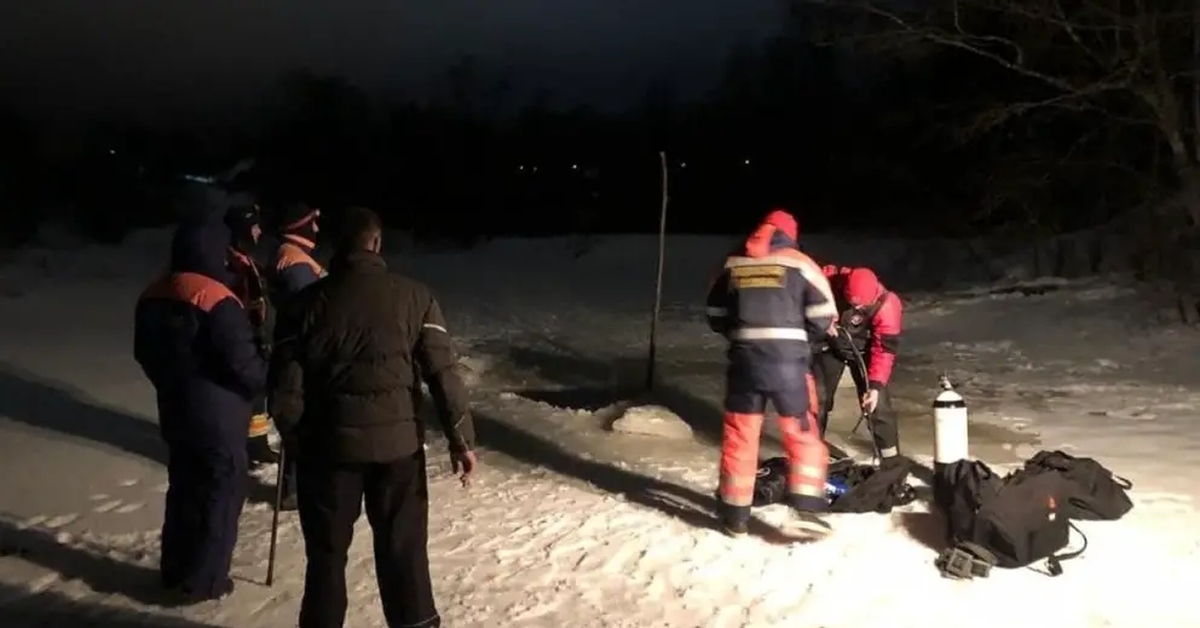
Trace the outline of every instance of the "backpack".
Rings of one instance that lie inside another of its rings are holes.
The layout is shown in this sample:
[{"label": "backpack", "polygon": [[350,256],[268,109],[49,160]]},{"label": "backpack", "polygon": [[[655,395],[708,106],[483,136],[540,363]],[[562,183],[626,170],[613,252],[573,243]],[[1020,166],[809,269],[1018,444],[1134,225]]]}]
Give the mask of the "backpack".
[{"label": "backpack", "polygon": [[1045,559],[1050,576],[1062,574],[1061,561],[1076,557],[1086,549],[1086,536],[1082,548],[1076,551],[1059,553],[1068,543],[1071,529],[1078,531],[1059,508],[1072,491],[1071,483],[1059,473],[1032,473],[1022,469],[1000,478],[983,462],[962,460],[941,468],[935,481],[935,502],[945,515],[950,547],[938,557],[937,564],[943,575],[959,578],[986,576],[991,567],[1018,568]]},{"label": "backpack", "polygon": [[1025,463],[1024,470],[1032,474],[1052,472],[1060,474],[1070,483],[1072,490],[1059,505],[1060,510],[1067,518],[1075,520],[1118,520],[1132,509],[1133,505],[1126,491],[1132,488],[1132,483],[1126,479],[1116,475],[1092,458],[1075,457],[1061,451],[1040,451]]}]

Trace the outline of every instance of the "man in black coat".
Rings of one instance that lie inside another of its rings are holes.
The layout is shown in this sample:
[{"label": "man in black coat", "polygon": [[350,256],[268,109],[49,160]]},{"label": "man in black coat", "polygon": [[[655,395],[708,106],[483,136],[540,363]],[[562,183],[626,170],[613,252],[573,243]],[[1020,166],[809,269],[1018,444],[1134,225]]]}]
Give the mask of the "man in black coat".
[{"label": "man in black coat", "polygon": [[298,458],[298,509],[306,545],[307,565],[299,628],[341,628],[347,607],[345,564],[363,499],[374,534],[376,572],[386,621],[391,628],[406,626],[437,627],[441,624],[433,597],[427,550],[428,504],[424,427],[418,418],[422,379],[428,384],[454,465],[465,487],[475,466],[474,433],[466,387],[456,370],[457,357],[439,305],[425,285],[389,272],[380,253],[382,233],[379,217],[368,209],[352,208],[344,215],[344,235],[338,240],[328,276],[305,288],[279,311],[271,370],[271,411],[285,439],[285,452]]}]

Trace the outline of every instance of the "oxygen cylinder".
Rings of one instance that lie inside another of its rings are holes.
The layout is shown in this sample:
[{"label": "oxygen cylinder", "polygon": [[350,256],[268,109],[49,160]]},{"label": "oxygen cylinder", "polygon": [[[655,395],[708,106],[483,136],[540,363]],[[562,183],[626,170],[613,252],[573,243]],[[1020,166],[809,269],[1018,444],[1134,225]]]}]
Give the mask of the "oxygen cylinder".
[{"label": "oxygen cylinder", "polygon": [[954,390],[947,376],[942,375],[939,382],[941,390],[933,402],[934,430],[934,456],[935,470],[943,466],[969,458],[968,445],[969,441],[968,430],[968,411],[966,403],[962,396]]}]

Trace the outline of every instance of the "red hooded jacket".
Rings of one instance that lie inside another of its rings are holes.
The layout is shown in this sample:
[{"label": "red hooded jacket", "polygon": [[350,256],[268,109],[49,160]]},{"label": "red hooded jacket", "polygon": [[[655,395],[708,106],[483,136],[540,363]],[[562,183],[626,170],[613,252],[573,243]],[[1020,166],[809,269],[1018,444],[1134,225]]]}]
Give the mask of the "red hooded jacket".
[{"label": "red hooded jacket", "polygon": [[[874,389],[882,389],[889,383],[898,349],[902,328],[903,308],[901,300],[884,286],[870,268],[827,265],[821,268],[831,284],[840,314],[839,324],[850,331],[856,342],[865,341],[868,386]],[[870,320],[863,321],[864,316]]]}]

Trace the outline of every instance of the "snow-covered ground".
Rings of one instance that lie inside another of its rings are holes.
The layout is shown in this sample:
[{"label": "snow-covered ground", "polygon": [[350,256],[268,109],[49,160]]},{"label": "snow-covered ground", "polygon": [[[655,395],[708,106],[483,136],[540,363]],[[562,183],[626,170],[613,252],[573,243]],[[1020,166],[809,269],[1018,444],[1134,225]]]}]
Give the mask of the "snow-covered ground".
[{"label": "snow-covered ground", "polygon": [[[929,406],[939,371],[947,370],[972,404],[972,453],[1001,466],[1045,447],[1096,457],[1135,482],[1135,510],[1120,522],[1083,524],[1091,546],[1055,580],[1030,570],[1006,571],[973,583],[941,580],[932,564],[936,522],[917,505],[912,512],[836,516],[836,534],[818,545],[783,545],[763,525],[748,539],[730,540],[711,528],[716,455],[711,441],[720,431],[721,342],[703,324],[703,291],[729,240],[681,236],[670,241],[658,384],[652,396],[640,396],[655,256],[653,238],[631,237],[603,241],[592,254],[574,260],[570,240],[497,241],[475,252],[396,256],[392,265],[431,283],[444,303],[473,382],[484,469],[468,491],[454,481],[439,443],[431,447],[431,552],[438,599],[447,626],[703,627],[798,626],[845,627],[1200,626],[1200,617],[1183,587],[1200,580],[1200,464],[1200,334],[1175,325],[1120,283],[1058,282],[1046,294],[907,293],[907,333],[895,385],[905,447],[920,460],[931,452]],[[163,238],[144,235],[117,251],[21,252],[0,274],[0,626],[154,626],[255,628],[294,625],[303,579],[303,545],[295,515],[283,516],[279,572],[273,589],[262,586],[269,538],[271,469],[262,471],[244,516],[235,564],[238,589],[223,601],[180,610],[155,604],[157,540],[165,478],[150,391],[130,357],[131,304],[165,259]],[[821,261],[872,261],[896,284],[919,285],[895,243],[812,239],[805,242]],[[688,421],[696,437],[685,441],[614,433],[605,425],[626,403],[660,403]],[[364,520],[351,555],[350,628],[382,625]],[[849,434],[853,417],[844,411],[834,418],[833,440],[861,453],[865,443]],[[768,522],[787,515],[777,507],[759,513]]]}]

